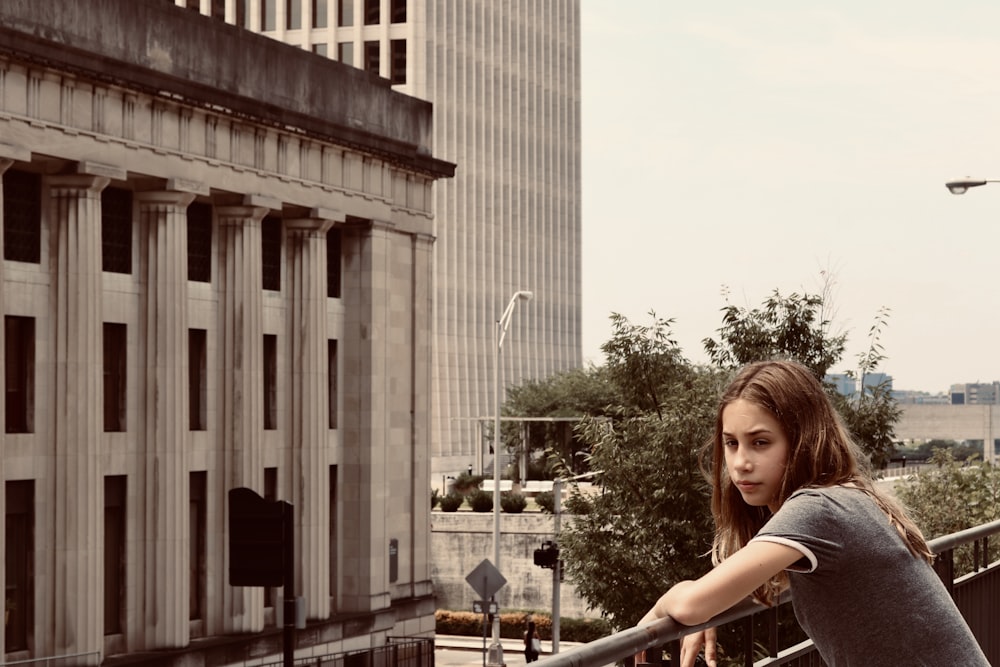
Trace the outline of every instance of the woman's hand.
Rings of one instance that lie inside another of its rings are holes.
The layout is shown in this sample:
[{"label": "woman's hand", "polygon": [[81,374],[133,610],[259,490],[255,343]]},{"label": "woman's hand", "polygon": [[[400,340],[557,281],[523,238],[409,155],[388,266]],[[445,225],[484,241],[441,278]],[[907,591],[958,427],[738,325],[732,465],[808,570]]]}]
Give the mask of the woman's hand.
[{"label": "woman's hand", "polygon": [[709,667],[718,667],[716,645],[717,633],[716,628],[712,627],[682,637],[681,650],[681,667],[694,667],[698,655],[704,647],[705,663]]}]

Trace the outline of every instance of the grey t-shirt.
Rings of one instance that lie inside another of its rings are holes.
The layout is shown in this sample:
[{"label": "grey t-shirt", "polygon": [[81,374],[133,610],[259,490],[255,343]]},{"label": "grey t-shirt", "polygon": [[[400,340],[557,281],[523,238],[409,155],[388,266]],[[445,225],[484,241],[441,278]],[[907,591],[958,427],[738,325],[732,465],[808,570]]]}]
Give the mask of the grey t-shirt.
[{"label": "grey t-shirt", "polygon": [[788,572],[795,615],[829,667],[929,666],[957,665],[989,667],[989,663],[938,576],[924,560],[913,556],[886,516],[868,495],[856,488],[836,487],[801,489],[792,495],[751,541],[771,541],[793,547],[804,555]]}]

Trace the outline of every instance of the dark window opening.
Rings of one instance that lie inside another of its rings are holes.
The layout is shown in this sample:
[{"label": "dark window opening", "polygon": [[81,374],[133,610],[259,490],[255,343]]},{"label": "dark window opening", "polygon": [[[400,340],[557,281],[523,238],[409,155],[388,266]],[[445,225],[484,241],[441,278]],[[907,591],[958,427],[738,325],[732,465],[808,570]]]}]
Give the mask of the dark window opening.
[{"label": "dark window opening", "polygon": [[263,289],[273,291],[280,291],[281,285],[282,219],[272,216],[268,216],[263,220],[261,233],[262,245],[262,283]]},{"label": "dark window opening", "polygon": [[194,471],[189,473],[190,514],[189,519],[189,551],[190,571],[189,594],[189,620],[198,620],[204,617],[206,581],[207,527],[206,519],[207,477],[206,471]]},{"label": "dark window opening", "polygon": [[40,263],[41,231],[41,185],[39,175],[15,170],[8,170],[3,174],[4,258],[8,260],[36,263]]},{"label": "dark window opening", "polygon": [[391,5],[390,9],[391,15],[391,23],[406,23],[407,17],[406,4],[407,0],[391,0]]},{"label": "dark window opening", "polygon": [[121,634],[123,629],[126,553],[126,476],[106,476],[104,482],[104,635]]},{"label": "dark window opening", "polygon": [[211,17],[215,19],[225,20],[225,0],[212,0],[211,5]]},{"label": "dark window opening", "polygon": [[34,575],[34,480],[20,480],[5,482],[5,500],[6,504],[5,519],[5,608],[7,612],[5,626],[5,648],[7,652],[29,650],[29,636],[33,627]]},{"label": "dark window opening", "polygon": [[35,346],[35,318],[5,315],[5,433],[33,433]]},{"label": "dark window opening", "polygon": [[207,332],[203,329],[189,329],[189,429],[193,431],[203,431],[207,429]]},{"label": "dark window opening", "polygon": [[102,271],[128,274],[132,273],[132,216],[133,208],[132,193],[127,190],[109,187],[104,189],[101,194],[102,250]]},{"label": "dark window opening", "polygon": [[406,40],[400,39],[393,39],[390,43],[391,80],[392,84],[405,84],[407,63],[406,54]]},{"label": "dark window opening", "polygon": [[327,234],[327,294],[328,298],[341,298],[342,281],[341,273],[342,271],[341,234],[339,229],[334,228],[329,230]]},{"label": "dark window opening", "polygon": [[364,0],[364,25],[378,25],[380,22],[380,8],[381,0]]},{"label": "dark window opening", "polygon": [[[268,467],[264,469],[264,475],[263,498],[270,502],[275,502],[277,498],[278,470],[276,467]],[[277,588],[271,587],[264,587],[264,608],[271,608],[275,606],[276,594]]]},{"label": "dark window opening", "polygon": [[277,430],[277,335],[265,334],[263,338],[264,372],[263,390],[264,394],[264,430]]},{"label": "dark window opening", "polygon": [[331,613],[337,611],[334,607],[337,596],[338,571],[337,566],[338,547],[337,536],[337,466],[333,465],[329,467],[329,588],[329,593],[331,601]]},{"label": "dark window opening", "polygon": [[250,6],[251,0],[236,0],[236,25],[248,29],[250,28],[250,19],[251,13]]},{"label": "dark window opening", "polygon": [[199,202],[194,202],[187,207],[188,273],[188,281],[211,282],[212,224],[212,209],[211,205]]},{"label": "dark window opening", "polygon": [[261,30],[266,31],[272,31],[276,29],[276,4],[277,0],[260,0],[260,12]]},{"label": "dark window opening", "polygon": [[337,380],[338,374],[338,341],[332,339],[328,341],[328,413],[329,429],[334,429],[338,428],[338,384]]},{"label": "dark window opening", "polygon": [[379,75],[380,69],[380,46],[378,41],[366,41],[364,44],[364,70],[375,75]]},{"label": "dark window opening", "polygon": [[126,428],[126,405],[127,333],[126,325],[119,323],[103,323],[103,378],[104,432],[124,432]]}]

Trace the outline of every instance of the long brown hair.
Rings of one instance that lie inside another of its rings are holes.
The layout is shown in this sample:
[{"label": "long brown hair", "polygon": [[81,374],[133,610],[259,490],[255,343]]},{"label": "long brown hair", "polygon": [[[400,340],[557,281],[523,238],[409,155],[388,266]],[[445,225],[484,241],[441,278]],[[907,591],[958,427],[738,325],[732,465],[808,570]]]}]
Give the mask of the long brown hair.
[{"label": "long brown hair", "polygon": [[[713,548],[713,562],[720,562],[746,545],[770,517],[768,508],[748,505],[730,480],[723,451],[722,414],[724,408],[735,400],[742,399],[766,409],[776,417],[789,443],[788,460],[776,502],[779,507],[797,490],[806,487],[852,486],[867,494],[888,517],[913,555],[930,561],[933,557],[920,531],[897,502],[876,488],[870,475],[860,465],[860,450],[849,434],[818,378],[806,367],[791,361],[766,361],[750,364],[741,370],[723,393],[718,407],[714,437],[706,446],[703,461],[712,485],[712,511],[716,526]],[[782,573],[755,591],[754,598],[771,606],[787,583],[787,575]]]}]

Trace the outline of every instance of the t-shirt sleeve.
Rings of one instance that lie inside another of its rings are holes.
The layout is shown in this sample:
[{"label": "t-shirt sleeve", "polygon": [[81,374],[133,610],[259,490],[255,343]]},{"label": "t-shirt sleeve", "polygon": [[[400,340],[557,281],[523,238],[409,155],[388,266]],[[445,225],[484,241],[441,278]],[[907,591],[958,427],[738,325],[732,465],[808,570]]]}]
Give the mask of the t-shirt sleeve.
[{"label": "t-shirt sleeve", "polygon": [[837,513],[832,511],[828,504],[831,500],[827,495],[815,490],[803,490],[793,494],[771,518],[751,541],[766,541],[785,545],[800,551],[804,557],[786,569],[797,572],[810,573],[822,567],[831,568],[837,562],[836,554],[842,552],[844,528],[836,522]]}]

